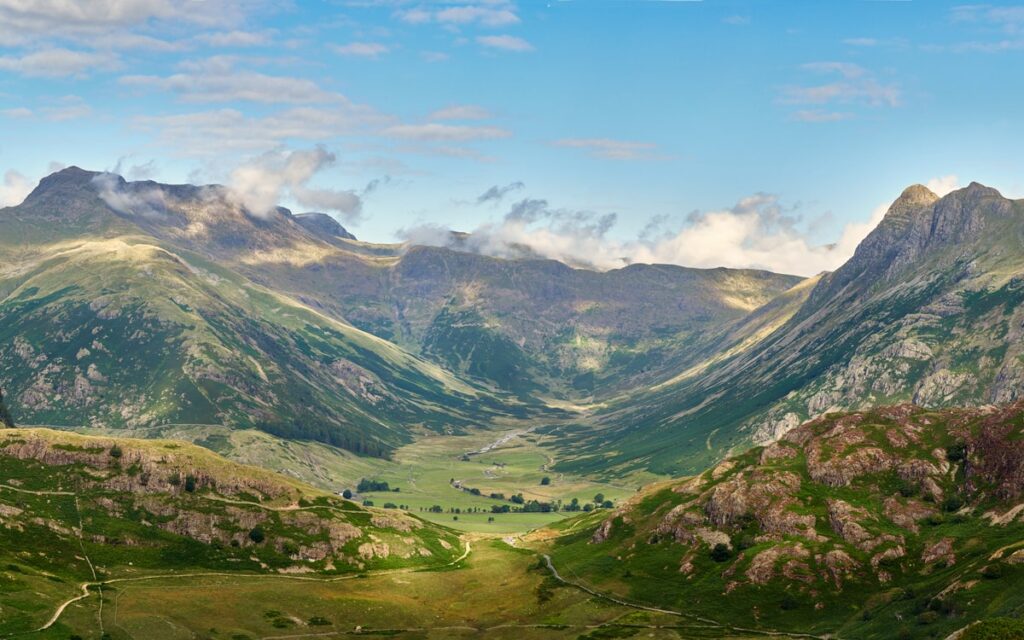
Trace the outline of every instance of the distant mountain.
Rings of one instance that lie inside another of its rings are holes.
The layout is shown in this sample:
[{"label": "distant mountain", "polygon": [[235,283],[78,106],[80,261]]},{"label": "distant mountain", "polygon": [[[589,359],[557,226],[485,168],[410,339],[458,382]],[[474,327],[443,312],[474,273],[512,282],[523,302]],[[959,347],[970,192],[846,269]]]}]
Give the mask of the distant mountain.
[{"label": "distant mountain", "polygon": [[[809,418],[833,411],[909,401],[928,407],[1014,402],[1024,394],[1024,202],[1007,200],[994,190],[975,183],[941,198],[919,185],[907,189],[847,263],[833,273],[823,275],[802,300],[793,296],[782,323],[750,340],[743,322],[710,360],[698,366],[699,375],[684,376],[612,403],[597,421],[606,428],[582,433],[575,467],[592,469],[634,464],[669,472],[697,471],[743,442],[769,442]],[[755,322],[778,306],[774,303],[752,314],[744,323]]]},{"label": "distant mountain", "polygon": [[554,564],[562,574],[595,589],[650,606],[667,608],[751,629],[771,629],[849,638],[941,638],[980,619],[1019,615],[1024,609],[1024,551],[1021,501],[1024,485],[1024,403],[1003,408],[931,410],[905,405],[847,414],[830,414],[790,431],[779,442],[732,457],[696,477],[654,485],[611,514],[595,513],[587,522],[572,522],[551,549]]}]

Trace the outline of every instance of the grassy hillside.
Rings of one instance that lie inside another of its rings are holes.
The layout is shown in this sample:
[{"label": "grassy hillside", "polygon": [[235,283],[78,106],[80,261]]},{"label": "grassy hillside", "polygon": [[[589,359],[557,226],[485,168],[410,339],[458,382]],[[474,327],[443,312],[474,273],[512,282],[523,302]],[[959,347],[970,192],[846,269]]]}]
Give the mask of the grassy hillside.
[{"label": "grassy hillside", "polygon": [[696,614],[750,628],[771,628],[852,638],[941,638],[977,619],[1024,615],[1024,519],[1024,404],[1000,409],[964,409],[936,411],[905,405],[852,414],[831,414],[790,431],[780,442],[733,457],[694,478],[658,484],[614,512],[562,525],[562,535],[549,545],[556,568],[593,588],[638,602]]},{"label": "grassy hillside", "polygon": [[34,424],[138,427],[172,423],[209,424],[258,428],[285,437],[317,440],[367,455],[383,456],[410,439],[411,428],[458,431],[495,415],[515,415],[523,410],[395,346],[259,285],[196,255],[155,244],[143,237],[129,236],[100,240],[71,240],[38,247],[9,266],[13,273],[0,284],[0,383],[4,383],[14,420]]},{"label": "grassy hillside", "polygon": [[72,597],[82,584],[154,575],[227,572],[231,574],[288,575],[343,575],[373,570],[439,567],[451,563],[463,553],[463,545],[451,531],[433,526],[399,511],[367,509],[271,472],[231,463],[206,450],[185,443],[88,437],[42,429],[0,429],[0,462],[4,470],[0,491],[0,559],[4,564],[0,602],[2,632],[26,631],[43,626],[62,597]]}]

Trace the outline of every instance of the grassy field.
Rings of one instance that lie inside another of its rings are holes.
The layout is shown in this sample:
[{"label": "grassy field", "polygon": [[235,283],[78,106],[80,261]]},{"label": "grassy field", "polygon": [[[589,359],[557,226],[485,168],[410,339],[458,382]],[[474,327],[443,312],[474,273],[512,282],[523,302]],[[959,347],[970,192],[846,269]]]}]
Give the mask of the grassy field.
[{"label": "grassy field", "polygon": [[57,627],[36,637],[65,640],[73,633],[90,640],[106,636],[113,640],[244,639],[267,638],[336,637],[357,633],[404,638],[645,638],[738,638],[742,637],[674,617],[638,611],[601,600],[572,587],[557,584],[532,554],[493,540],[478,540],[469,559],[458,569],[369,576],[332,582],[283,576],[245,576],[178,579],[169,577],[106,585],[101,600],[97,594],[69,606]]}]

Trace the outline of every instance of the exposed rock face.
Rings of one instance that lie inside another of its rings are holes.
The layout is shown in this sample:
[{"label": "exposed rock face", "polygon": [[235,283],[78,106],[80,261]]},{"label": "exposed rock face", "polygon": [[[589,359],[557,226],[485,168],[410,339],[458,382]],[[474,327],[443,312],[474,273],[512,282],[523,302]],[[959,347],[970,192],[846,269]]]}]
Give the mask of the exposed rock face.
[{"label": "exposed rock face", "polygon": [[[965,564],[956,535],[947,535],[943,526],[960,526],[965,518],[983,518],[985,526],[1020,527],[1024,536],[1024,504],[1020,504],[1019,474],[1024,461],[1024,403],[1007,407],[932,411],[910,405],[883,407],[872,411],[827,416],[805,423],[769,446],[734,457],[697,476],[657,490],[663,505],[651,508],[652,496],[644,496],[598,526],[589,543],[597,545],[617,545],[623,555],[633,557],[654,546],[678,545],[678,572],[696,576],[704,557],[721,563],[725,594],[774,582],[812,596],[824,589],[849,591],[851,583],[868,592],[893,581]],[[631,532],[609,537],[617,518],[629,519]],[[984,535],[970,543],[976,546],[974,560],[987,558]],[[720,543],[733,553],[711,552]],[[634,507],[641,502],[646,506],[643,514]],[[984,517],[977,516],[979,506],[985,506]],[[1003,560],[1000,551],[990,561]],[[956,516],[941,513],[956,510]]]}]

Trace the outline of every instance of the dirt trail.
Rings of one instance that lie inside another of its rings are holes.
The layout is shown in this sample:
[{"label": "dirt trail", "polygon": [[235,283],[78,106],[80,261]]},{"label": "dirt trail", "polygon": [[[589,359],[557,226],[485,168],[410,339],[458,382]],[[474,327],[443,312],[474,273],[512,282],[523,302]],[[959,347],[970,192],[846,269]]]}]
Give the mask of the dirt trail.
[{"label": "dirt trail", "polygon": [[593,589],[584,584],[566,579],[557,570],[548,554],[541,554],[553,577],[560,582],[583,591],[593,596],[628,608],[686,618],[714,626],[732,632],[775,637],[801,638],[812,640],[828,640],[829,637],[810,634],[746,628],[723,624],[711,619],[694,614],[634,603]]}]

